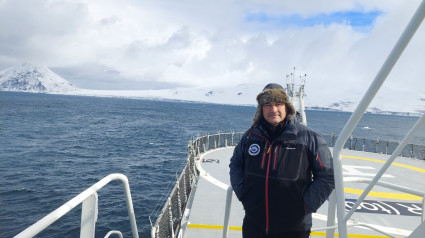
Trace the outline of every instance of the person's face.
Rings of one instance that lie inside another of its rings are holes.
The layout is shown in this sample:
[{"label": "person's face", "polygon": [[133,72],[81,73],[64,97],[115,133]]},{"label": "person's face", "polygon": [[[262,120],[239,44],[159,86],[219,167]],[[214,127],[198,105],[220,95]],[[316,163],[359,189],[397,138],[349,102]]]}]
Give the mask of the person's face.
[{"label": "person's face", "polygon": [[286,115],[286,104],[282,103],[277,103],[271,102],[273,103],[268,103],[263,105],[262,107],[262,111],[264,119],[269,123],[274,126],[276,126],[285,119]]}]

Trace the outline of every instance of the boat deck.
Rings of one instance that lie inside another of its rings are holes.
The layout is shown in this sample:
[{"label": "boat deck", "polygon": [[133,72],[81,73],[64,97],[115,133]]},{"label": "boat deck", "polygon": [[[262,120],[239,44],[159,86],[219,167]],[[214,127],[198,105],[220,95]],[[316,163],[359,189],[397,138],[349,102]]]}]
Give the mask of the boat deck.
[{"label": "boat deck", "polygon": [[[222,237],[226,198],[226,190],[229,184],[229,163],[234,147],[227,147],[209,151],[201,155],[196,167],[200,170],[199,180],[186,209],[183,221],[183,238],[197,238]],[[361,205],[353,215],[348,223],[361,222],[385,231],[389,235],[399,237],[408,236],[421,222],[422,206],[420,197],[385,188],[377,185],[372,190]],[[398,157],[380,181],[396,184],[420,191],[425,191],[425,161],[410,158]],[[388,155],[348,150],[343,150],[343,161],[344,177],[359,177],[372,179],[389,157]],[[242,237],[241,227],[244,214],[242,206],[234,194],[232,201],[232,206],[230,216],[230,225],[228,237]],[[326,227],[327,213],[327,201],[313,216],[312,237],[325,237],[325,230],[317,231],[318,228]],[[354,204],[355,200],[368,185],[360,183],[345,182],[346,209]],[[347,228],[350,236],[373,237],[388,237],[369,228],[356,226]]]}]

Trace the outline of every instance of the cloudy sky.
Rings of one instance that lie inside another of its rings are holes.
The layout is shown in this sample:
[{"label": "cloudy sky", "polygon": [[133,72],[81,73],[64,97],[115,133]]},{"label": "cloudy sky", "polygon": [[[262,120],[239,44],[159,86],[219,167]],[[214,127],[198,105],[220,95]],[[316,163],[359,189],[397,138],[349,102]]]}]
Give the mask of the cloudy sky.
[{"label": "cloudy sky", "polygon": [[[105,90],[150,89],[165,89],[179,87],[230,87],[247,84],[265,84],[269,82],[284,82],[286,74],[291,73],[295,66],[299,74],[307,74],[307,95],[318,100],[335,97],[342,101],[347,94],[361,99],[362,92],[371,83],[419,4],[421,0],[344,0],[340,1],[328,0],[311,1],[301,0],[217,0],[213,1],[173,0],[0,0],[0,70],[26,62],[47,66],[61,76],[80,88]],[[425,108],[425,25],[423,23],[391,73],[378,96],[392,103],[403,99],[415,104],[417,108]]]}]

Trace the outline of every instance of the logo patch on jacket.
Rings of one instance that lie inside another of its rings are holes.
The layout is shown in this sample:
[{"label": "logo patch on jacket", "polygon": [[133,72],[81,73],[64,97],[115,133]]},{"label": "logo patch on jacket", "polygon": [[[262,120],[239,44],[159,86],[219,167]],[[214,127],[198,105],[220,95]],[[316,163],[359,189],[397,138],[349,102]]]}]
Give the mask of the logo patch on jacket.
[{"label": "logo patch on jacket", "polygon": [[251,156],[255,156],[259,154],[260,152],[260,146],[257,144],[253,144],[249,147],[248,152]]}]

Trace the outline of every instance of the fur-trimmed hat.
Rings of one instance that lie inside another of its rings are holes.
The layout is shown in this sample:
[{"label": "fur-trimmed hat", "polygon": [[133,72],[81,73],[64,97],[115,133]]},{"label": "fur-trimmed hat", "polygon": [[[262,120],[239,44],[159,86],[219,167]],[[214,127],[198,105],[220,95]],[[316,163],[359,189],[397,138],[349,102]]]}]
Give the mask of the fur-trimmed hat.
[{"label": "fur-trimmed hat", "polygon": [[296,111],[294,107],[291,103],[289,98],[282,86],[278,84],[274,83],[269,83],[271,84],[266,85],[262,92],[258,94],[256,99],[258,104],[257,109],[251,126],[255,126],[260,120],[263,115],[262,114],[262,106],[268,103],[274,102],[277,103],[284,103],[286,106],[286,116],[285,120],[290,120],[296,113]]}]

